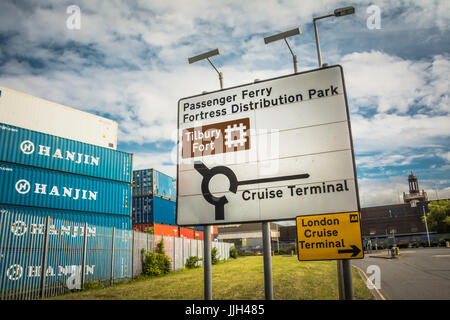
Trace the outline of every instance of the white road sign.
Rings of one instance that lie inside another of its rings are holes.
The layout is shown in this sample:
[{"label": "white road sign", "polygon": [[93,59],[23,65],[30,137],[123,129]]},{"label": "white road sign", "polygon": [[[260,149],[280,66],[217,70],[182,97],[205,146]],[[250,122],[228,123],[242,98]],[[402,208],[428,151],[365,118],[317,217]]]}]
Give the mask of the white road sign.
[{"label": "white road sign", "polygon": [[341,66],[323,68],[181,99],[178,104],[178,126],[179,132],[177,182],[177,225],[203,225],[284,220],[306,215],[358,211],[357,182],[343,74]]}]

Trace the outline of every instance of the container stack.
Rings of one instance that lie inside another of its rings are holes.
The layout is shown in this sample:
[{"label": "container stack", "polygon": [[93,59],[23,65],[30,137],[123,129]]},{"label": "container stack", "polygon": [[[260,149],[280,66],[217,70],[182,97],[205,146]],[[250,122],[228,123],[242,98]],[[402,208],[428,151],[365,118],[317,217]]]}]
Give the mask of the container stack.
[{"label": "container stack", "polygon": [[132,210],[133,230],[145,231],[152,227],[154,228],[155,234],[178,236],[178,231],[173,231],[176,226],[175,220],[176,198],[176,179],[169,176],[154,169],[133,170],[133,189]]},{"label": "container stack", "polygon": [[[176,237],[182,237],[192,239],[203,240],[203,227],[178,227],[176,224],[176,179],[154,169],[133,170],[133,203],[132,208],[133,226],[133,230],[144,232],[149,232],[153,227],[153,234],[158,235]],[[213,226],[213,237],[218,234],[217,226]]]},{"label": "container stack", "polygon": [[[51,270],[65,270],[64,275],[67,276],[67,264],[76,265],[82,263],[60,255],[66,249],[66,255],[73,255],[76,244],[67,245],[67,239],[76,238],[83,234],[83,230],[86,222],[89,236],[87,246],[97,247],[97,252],[88,255],[85,260],[93,278],[100,278],[101,265],[109,265],[109,251],[102,257],[98,239],[103,227],[124,232],[131,230],[131,187],[132,155],[127,153],[115,150],[117,142],[117,122],[8,89],[0,87],[0,204],[1,220],[0,237],[3,246],[15,246],[20,239],[22,248],[33,245],[31,236],[42,234],[42,217],[50,217],[50,237],[58,240],[58,245],[65,247],[57,253],[65,262],[57,262],[55,257],[48,257],[48,263],[55,262]],[[34,257],[31,249],[22,254],[2,252],[0,274],[2,281],[11,274],[10,265],[23,269],[23,278],[39,265],[42,257]],[[114,270],[121,270],[121,276],[127,277],[131,270],[131,257],[122,257]],[[10,233],[21,229],[16,238],[7,238]],[[128,243],[116,244],[116,249],[131,245],[129,240]],[[55,272],[54,278],[57,279],[59,274]]]}]

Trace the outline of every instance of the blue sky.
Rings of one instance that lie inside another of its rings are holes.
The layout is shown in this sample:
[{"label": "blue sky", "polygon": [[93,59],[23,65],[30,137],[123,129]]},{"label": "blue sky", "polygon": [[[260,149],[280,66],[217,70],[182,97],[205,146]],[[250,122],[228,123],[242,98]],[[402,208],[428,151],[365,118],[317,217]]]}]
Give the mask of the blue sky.
[{"label": "blue sky", "polygon": [[[329,18],[318,22],[323,62],[343,65],[350,110],[361,204],[365,206],[399,203],[403,192],[408,190],[407,177],[411,170],[418,176],[420,188],[425,190],[431,199],[450,197],[450,85],[450,44],[449,33],[450,1],[271,1],[210,1],[143,1],[74,1],[0,1],[0,85],[119,121],[119,150],[135,153],[135,169],[155,168],[171,175],[176,176],[176,159],[175,154],[177,102],[180,98],[218,89],[218,76],[208,63],[188,64],[187,57],[219,47],[222,54],[212,59],[223,74],[225,87],[233,86],[292,73],[292,58],[286,45],[282,41],[265,45],[263,37],[298,27],[302,28],[302,35],[288,39],[299,60],[299,71],[317,68],[317,61],[312,18],[330,13],[336,8],[352,5],[356,10],[355,15]],[[72,15],[66,11],[71,4],[80,7],[80,29],[69,29],[66,22]],[[368,28],[374,13],[369,6],[376,6],[380,13],[380,28]]]}]

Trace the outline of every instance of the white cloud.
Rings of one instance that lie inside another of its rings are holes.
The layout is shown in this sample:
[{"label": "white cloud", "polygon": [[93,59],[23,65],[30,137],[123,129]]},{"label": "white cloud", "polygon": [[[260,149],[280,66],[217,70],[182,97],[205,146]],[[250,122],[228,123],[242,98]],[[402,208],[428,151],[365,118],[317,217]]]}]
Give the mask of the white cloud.
[{"label": "white cloud", "polygon": [[176,177],[176,166],[174,165],[168,164],[172,156],[171,152],[169,153],[163,153],[141,152],[134,155],[133,158],[133,170],[148,169],[153,168],[172,177]]},{"label": "white cloud", "polygon": [[434,82],[439,82],[448,83],[449,76],[443,72],[438,72],[434,65],[448,65],[449,60],[441,56],[435,57],[435,61],[431,64],[426,62],[406,60],[377,51],[370,52],[354,53],[342,57],[341,62],[345,70],[346,82],[349,97],[353,100],[353,108],[375,105],[378,112],[387,112],[393,110],[405,114],[418,99],[424,99],[424,102],[434,102],[438,96],[443,92],[448,93],[448,87],[443,91],[441,86],[437,87]]},{"label": "white cloud", "polygon": [[358,179],[359,194],[360,198],[360,203],[361,207],[365,207],[388,204],[398,204],[403,202],[402,197],[404,191],[408,192],[407,191],[407,183],[403,181],[405,181],[405,177],[392,177],[387,180],[367,179]]},{"label": "white cloud", "polygon": [[[407,148],[441,147],[448,148],[448,138],[450,135],[449,116],[430,116],[424,115],[406,116],[391,114],[377,114],[370,118],[366,118],[360,115],[355,114],[351,116],[352,133],[356,152],[361,153],[374,152],[379,151],[390,152]],[[444,144],[439,145],[439,138],[443,141]]]},{"label": "white cloud", "polygon": [[[448,139],[450,135],[450,125],[449,108],[450,60],[448,56],[438,55],[434,56],[431,62],[406,60],[377,51],[354,53],[342,57],[342,63],[344,70],[347,90],[351,112],[352,130],[356,153],[383,152],[384,156],[398,154],[398,149],[431,147],[436,148],[448,148]],[[372,114],[367,117],[367,110],[372,110]],[[385,156],[384,161],[394,160]],[[378,161],[374,157],[372,166]]]},{"label": "white cloud", "polygon": [[384,154],[379,154],[372,156],[356,156],[356,164],[359,169],[365,169],[382,168],[388,166],[401,166],[410,165],[414,160],[424,158],[428,156],[423,154],[415,155],[416,154],[410,155],[390,154],[382,153]]},{"label": "white cloud", "polygon": [[[409,191],[407,176],[391,176],[385,179],[374,179],[362,178],[358,179],[358,184],[360,199],[360,203],[361,207],[365,207],[383,205],[404,203],[403,198],[403,192],[408,193]],[[441,199],[446,199],[450,198],[450,187],[440,187],[434,183],[436,181],[420,180],[420,189],[426,192],[430,200]]]},{"label": "white cloud", "polygon": [[447,161],[447,163],[450,163],[450,151],[446,152],[437,152],[437,156],[438,156],[443,159]]}]

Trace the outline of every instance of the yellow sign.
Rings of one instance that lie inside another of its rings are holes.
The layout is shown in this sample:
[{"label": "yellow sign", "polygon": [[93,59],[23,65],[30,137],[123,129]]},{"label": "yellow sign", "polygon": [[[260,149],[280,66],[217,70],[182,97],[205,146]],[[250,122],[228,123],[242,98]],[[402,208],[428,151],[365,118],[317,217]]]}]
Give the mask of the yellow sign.
[{"label": "yellow sign", "polygon": [[297,234],[298,258],[300,261],[323,260],[354,259],[360,259],[364,257],[361,234],[360,220],[358,211],[343,213],[319,215],[302,216],[296,217],[297,227]]}]

